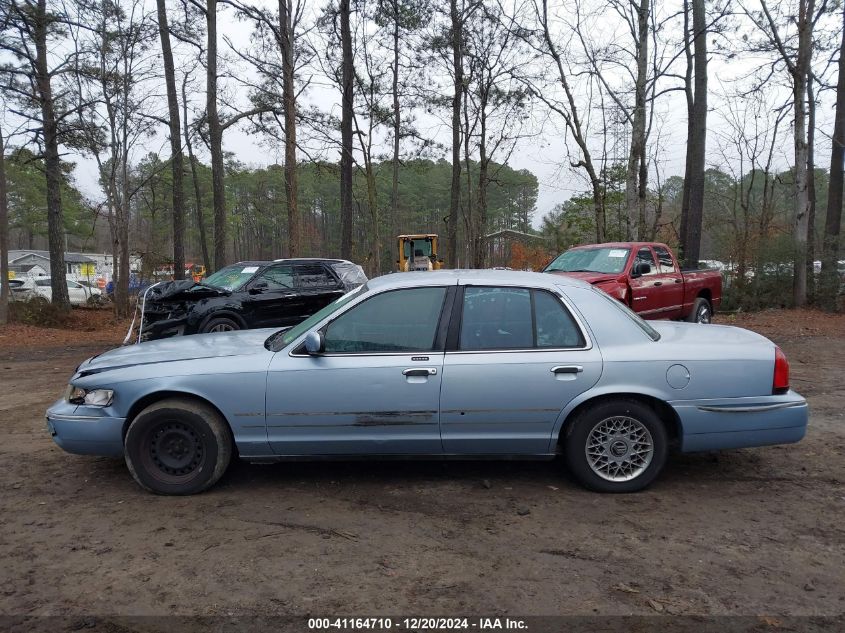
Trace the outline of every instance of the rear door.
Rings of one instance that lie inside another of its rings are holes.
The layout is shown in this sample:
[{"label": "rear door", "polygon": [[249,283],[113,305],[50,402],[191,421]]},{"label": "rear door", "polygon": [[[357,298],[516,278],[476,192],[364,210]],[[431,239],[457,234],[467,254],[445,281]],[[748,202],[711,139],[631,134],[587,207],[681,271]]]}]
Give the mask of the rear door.
[{"label": "rear door", "polygon": [[601,373],[602,357],[560,296],[549,291],[507,286],[465,286],[456,300],[460,316],[453,315],[444,364],[441,392],[441,434],[445,454],[504,454],[541,455],[553,451],[552,434],[561,410],[574,398],[595,384]]},{"label": "rear door", "polygon": [[323,263],[302,263],[294,265],[294,279],[296,291],[299,295],[299,301],[297,305],[301,307],[301,312],[295,317],[300,321],[315,313],[344,294],[343,286],[335,276]]}]

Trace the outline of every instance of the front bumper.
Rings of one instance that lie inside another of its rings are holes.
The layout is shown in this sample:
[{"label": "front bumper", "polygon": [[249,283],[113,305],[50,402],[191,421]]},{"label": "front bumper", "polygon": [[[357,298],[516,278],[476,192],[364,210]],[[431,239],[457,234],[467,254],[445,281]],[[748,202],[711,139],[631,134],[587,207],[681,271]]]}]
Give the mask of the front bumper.
[{"label": "front bumper", "polygon": [[695,401],[674,401],[669,403],[677,413],[682,425],[681,448],[683,452],[705,451],[793,443],[800,441],[806,434],[809,412],[806,400],[794,391],[782,395]]},{"label": "front bumper", "polygon": [[97,407],[78,406],[60,399],[51,406],[46,415],[47,430],[58,446],[69,453],[115,457],[123,457],[123,430],[125,418],[104,415],[107,410]]}]

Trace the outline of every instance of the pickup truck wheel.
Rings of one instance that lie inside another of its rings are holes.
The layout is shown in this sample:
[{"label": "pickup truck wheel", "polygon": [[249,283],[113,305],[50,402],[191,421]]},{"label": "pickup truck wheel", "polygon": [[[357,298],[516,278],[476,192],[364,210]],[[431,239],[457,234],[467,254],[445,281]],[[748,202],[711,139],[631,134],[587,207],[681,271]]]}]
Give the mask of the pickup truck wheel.
[{"label": "pickup truck wheel", "polygon": [[712,308],[710,303],[706,298],[700,297],[693,303],[693,308],[687,318],[688,322],[707,324],[711,323],[712,319]]},{"label": "pickup truck wheel", "polygon": [[240,330],[241,328],[240,324],[233,319],[226,317],[215,317],[208,320],[202,327],[200,333],[209,333],[224,332]]},{"label": "pickup truck wheel", "polygon": [[181,398],[171,398],[153,404],[142,411],[130,424],[125,440],[125,460],[130,473],[139,485],[154,493],[168,495],[186,495],[202,492],[216,483],[226,470],[232,456],[232,438],[226,423],[214,409],[203,403]]},{"label": "pickup truck wheel", "polygon": [[565,439],[564,451],[568,467],[577,480],[587,488],[601,492],[619,493],[636,492],[650,485],[662,469],[666,459],[668,443],[666,430],[661,420],[651,408],[636,400],[620,399],[600,403],[581,412],[571,424],[569,433]]}]

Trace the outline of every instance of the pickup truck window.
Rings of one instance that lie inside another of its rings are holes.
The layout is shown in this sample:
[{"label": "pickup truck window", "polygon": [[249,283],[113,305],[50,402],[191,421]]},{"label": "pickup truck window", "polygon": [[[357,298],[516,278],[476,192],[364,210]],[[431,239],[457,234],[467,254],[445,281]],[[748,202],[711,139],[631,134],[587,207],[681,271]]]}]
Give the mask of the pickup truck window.
[{"label": "pickup truck window", "polygon": [[654,246],[654,250],[657,256],[659,264],[659,272],[662,274],[671,273],[675,272],[675,268],[674,261],[670,252],[665,247],[659,246]]},{"label": "pickup truck window", "polygon": [[658,269],[655,263],[653,254],[649,248],[645,247],[640,249],[637,253],[634,266],[638,264],[643,263],[650,265],[650,271],[646,275],[658,274]]},{"label": "pickup truck window", "polygon": [[571,249],[558,256],[543,272],[557,271],[566,272],[591,272],[615,274],[623,272],[631,250],[627,248],[621,248],[602,247],[598,248],[587,248]]}]

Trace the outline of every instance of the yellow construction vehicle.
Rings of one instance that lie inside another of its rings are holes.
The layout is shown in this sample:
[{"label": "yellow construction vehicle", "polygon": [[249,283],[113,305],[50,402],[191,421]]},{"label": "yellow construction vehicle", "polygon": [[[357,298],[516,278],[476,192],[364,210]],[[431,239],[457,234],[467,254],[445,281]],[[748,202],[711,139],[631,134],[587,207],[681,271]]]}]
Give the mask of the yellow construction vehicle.
[{"label": "yellow construction vehicle", "polygon": [[399,258],[396,262],[399,272],[440,270],[444,260],[438,258],[438,234],[411,234],[411,235],[398,235],[398,250]]}]

